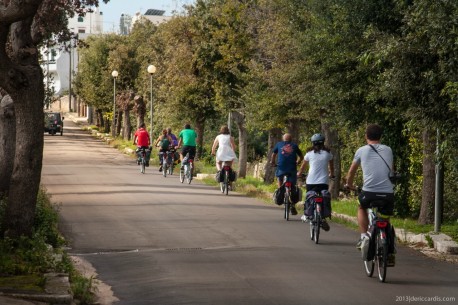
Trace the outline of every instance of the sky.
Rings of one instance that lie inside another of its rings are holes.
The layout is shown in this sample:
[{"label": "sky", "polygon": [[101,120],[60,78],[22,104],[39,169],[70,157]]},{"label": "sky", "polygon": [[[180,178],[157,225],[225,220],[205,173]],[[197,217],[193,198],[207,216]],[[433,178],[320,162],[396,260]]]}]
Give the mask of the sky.
[{"label": "sky", "polygon": [[171,16],[174,10],[180,10],[184,4],[191,4],[193,0],[111,0],[106,4],[101,0],[99,0],[99,9],[103,14],[104,28],[104,32],[119,32],[119,22],[121,14],[127,14],[133,16],[140,11],[143,15],[147,9],[157,9],[166,11],[165,15]]}]

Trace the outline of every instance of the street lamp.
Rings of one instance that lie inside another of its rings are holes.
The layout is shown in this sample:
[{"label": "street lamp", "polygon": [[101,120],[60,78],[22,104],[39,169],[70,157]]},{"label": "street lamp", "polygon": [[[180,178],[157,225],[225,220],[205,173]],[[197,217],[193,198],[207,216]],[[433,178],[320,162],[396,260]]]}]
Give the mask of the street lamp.
[{"label": "street lamp", "polygon": [[152,89],[153,79],[153,75],[156,71],[156,67],[153,65],[149,65],[147,69],[147,71],[150,75],[150,114],[151,112],[150,121],[151,134],[150,138],[152,142],[153,136],[153,93]]},{"label": "street lamp", "polygon": [[113,110],[112,129],[112,137],[115,138],[116,136],[116,127],[115,123],[116,113],[116,79],[118,76],[118,71],[114,70],[113,70],[111,74],[113,78],[113,85],[114,83],[113,90]]}]

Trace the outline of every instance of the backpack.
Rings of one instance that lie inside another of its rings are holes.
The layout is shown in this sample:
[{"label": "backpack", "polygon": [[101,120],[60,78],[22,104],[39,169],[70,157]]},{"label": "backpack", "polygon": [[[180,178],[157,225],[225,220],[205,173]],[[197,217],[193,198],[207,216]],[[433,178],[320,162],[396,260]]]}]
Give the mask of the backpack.
[{"label": "backpack", "polygon": [[168,149],[170,145],[170,142],[168,138],[166,137],[165,137],[161,140],[160,144],[161,143],[160,145],[163,150]]}]

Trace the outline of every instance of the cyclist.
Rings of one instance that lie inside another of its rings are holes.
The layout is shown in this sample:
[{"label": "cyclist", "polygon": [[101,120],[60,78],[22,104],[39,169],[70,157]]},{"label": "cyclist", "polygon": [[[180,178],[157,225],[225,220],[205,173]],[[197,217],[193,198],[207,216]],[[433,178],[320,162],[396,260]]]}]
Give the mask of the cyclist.
[{"label": "cyclist", "polygon": [[196,151],[196,142],[197,134],[191,127],[189,123],[185,124],[184,129],[180,131],[178,145],[177,144],[176,149],[180,148],[183,145],[182,150],[180,154],[181,168],[182,170],[183,168],[183,159],[189,152],[189,158],[192,159],[195,157]]},{"label": "cyclist", "polygon": [[[135,132],[133,142],[134,145],[137,145],[137,150],[136,150],[138,158],[137,163],[139,166],[141,157],[139,153],[142,149],[148,149],[150,145],[150,137],[148,133],[145,128],[145,124],[141,123],[137,131]],[[147,153],[146,156],[146,166],[149,166],[150,154],[151,153]]]},{"label": "cyclist", "polygon": [[[172,139],[172,145],[173,147],[174,148],[178,145],[178,140],[175,134],[172,133],[172,131],[171,127],[168,127],[167,129],[167,133]],[[175,162],[177,162],[178,162],[179,158],[179,154],[173,149],[174,157]]]},{"label": "cyclist", "polygon": [[[271,161],[272,166],[277,166],[276,173],[279,189],[282,185],[283,181],[285,175],[290,175],[288,179],[295,187],[297,179],[297,165],[299,161],[303,158],[303,155],[297,144],[293,143],[291,134],[285,133],[283,136],[283,141],[277,143],[273,150]],[[291,211],[291,215],[297,215],[297,211],[292,204]],[[277,155],[278,157],[278,166],[276,165]]]},{"label": "cyclist", "polygon": [[232,166],[233,160],[236,159],[235,151],[236,147],[234,139],[230,134],[229,129],[227,125],[223,125],[220,129],[220,133],[215,139],[212,148],[212,155],[216,155],[216,167],[219,172],[222,168],[222,163],[225,162],[230,166]]},{"label": "cyclist", "polygon": [[[358,223],[361,235],[356,247],[360,249],[365,246],[369,239],[367,231],[369,220],[368,221],[367,209],[372,201],[379,200],[384,200],[384,205],[378,209],[383,215],[392,215],[394,206],[394,197],[393,186],[389,178],[389,174],[393,167],[393,156],[391,148],[382,144],[380,140],[383,132],[382,128],[376,124],[372,124],[367,126],[365,134],[365,138],[367,145],[360,147],[356,152],[352,163],[347,175],[346,187],[354,190],[353,180],[359,166],[361,166],[363,174],[363,186],[362,191],[359,196]],[[394,261],[394,253],[391,253],[389,260]]]},{"label": "cyclist", "polygon": [[178,145],[178,140],[175,134],[172,133],[172,131],[171,127],[168,127],[167,129],[167,133],[172,139],[173,144],[172,142],[173,147]]},{"label": "cyclist", "polygon": [[171,146],[173,142],[172,138],[168,135],[167,129],[163,129],[161,134],[157,139],[154,145],[159,147],[159,157],[160,165],[159,169],[160,173],[162,171],[163,157],[166,156],[167,151],[169,151]]},{"label": "cyclist", "polygon": [[[322,134],[318,133],[311,136],[312,147],[308,148],[308,149],[297,175],[299,178],[302,174],[308,165],[309,167],[308,174],[306,180],[306,189],[307,193],[312,191],[319,193],[323,191],[328,191],[329,187],[329,177],[334,178],[334,171],[333,156],[331,153],[329,148],[324,145],[325,138]],[[330,229],[329,225],[324,218],[323,220],[322,227],[326,232]]]}]

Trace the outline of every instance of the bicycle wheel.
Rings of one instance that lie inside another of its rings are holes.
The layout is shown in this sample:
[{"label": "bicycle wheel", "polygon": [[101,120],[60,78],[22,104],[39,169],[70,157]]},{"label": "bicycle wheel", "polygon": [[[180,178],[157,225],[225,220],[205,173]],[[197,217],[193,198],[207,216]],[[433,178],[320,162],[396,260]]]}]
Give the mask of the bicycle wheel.
[{"label": "bicycle wheel", "polygon": [[172,159],[170,163],[168,166],[168,174],[171,175],[173,174],[174,165],[174,161]]},{"label": "bicycle wheel", "polygon": [[180,182],[183,183],[185,178],[185,171],[187,167],[185,164],[182,170],[180,167]]},{"label": "bicycle wheel", "polygon": [[289,214],[290,208],[289,193],[287,189],[285,193],[284,206],[284,217],[288,222],[289,220]]},{"label": "bicycle wheel", "polygon": [[315,231],[314,238],[315,243],[318,244],[319,240],[320,230],[321,220],[322,222],[320,213],[315,210],[315,214],[314,231]]},{"label": "bicycle wheel", "polygon": [[143,175],[145,172],[146,162],[144,158],[142,158],[141,161],[141,168],[140,170]]},{"label": "bicycle wheel", "polygon": [[382,231],[381,229],[377,235],[376,246],[377,251],[376,256],[378,273],[378,277],[380,282],[385,282],[387,269],[388,247],[386,240],[382,238]]},{"label": "bicycle wheel", "polygon": [[228,195],[229,185],[229,172],[227,171],[225,171],[224,183],[225,187],[225,194]]},{"label": "bicycle wheel", "polygon": [[364,260],[364,265],[366,274],[368,277],[372,277],[374,270],[375,262],[373,258],[371,261],[368,261]]},{"label": "bicycle wheel", "polygon": [[312,219],[312,221],[311,219],[309,223],[310,231],[310,239],[313,240],[314,240],[315,232],[314,219]]},{"label": "bicycle wheel", "polygon": [[192,178],[192,166],[191,163],[188,167],[187,165],[187,170],[185,171],[186,173],[186,179],[188,184],[191,184]]},{"label": "bicycle wheel", "polygon": [[165,156],[163,159],[162,173],[163,171],[163,177],[166,177],[167,175],[168,167],[167,162]]}]

